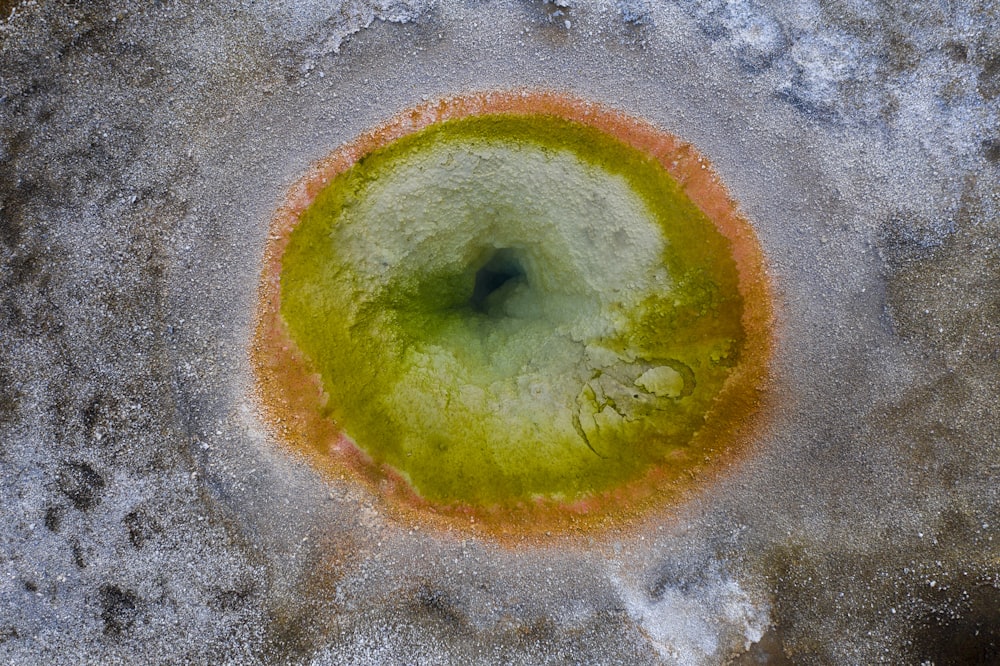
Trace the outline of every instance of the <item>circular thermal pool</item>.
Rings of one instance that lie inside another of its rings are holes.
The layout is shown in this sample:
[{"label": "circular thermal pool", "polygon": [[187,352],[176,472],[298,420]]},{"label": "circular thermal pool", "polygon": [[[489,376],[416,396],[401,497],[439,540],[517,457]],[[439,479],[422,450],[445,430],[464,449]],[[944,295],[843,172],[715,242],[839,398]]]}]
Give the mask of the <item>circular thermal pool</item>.
[{"label": "circular thermal pool", "polygon": [[289,440],[325,464],[352,466],[393,495],[441,510],[475,513],[530,532],[524,514],[588,516],[663,498],[731,453],[736,427],[750,415],[767,357],[769,306],[755,237],[692,148],[631,118],[552,95],[519,93],[452,99],[407,115],[338,152],[306,179],[306,196],[280,211],[264,285],[258,364],[266,400],[280,421],[298,419],[303,427]]}]

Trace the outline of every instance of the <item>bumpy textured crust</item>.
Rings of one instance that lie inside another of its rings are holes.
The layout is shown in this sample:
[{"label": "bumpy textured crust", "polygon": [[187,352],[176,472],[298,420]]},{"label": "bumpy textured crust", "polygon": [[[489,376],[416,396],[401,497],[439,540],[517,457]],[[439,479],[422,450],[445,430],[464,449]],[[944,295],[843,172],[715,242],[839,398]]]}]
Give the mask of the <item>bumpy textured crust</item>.
[{"label": "bumpy textured crust", "polygon": [[[257,381],[257,398],[274,437],[334,478],[348,478],[366,485],[387,512],[401,520],[443,530],[459,530],[488,535],[510,545],[555,534],[584,533],[592,537],[604,528],[626,529],[652,514],[666,513],[681,500],[712,484],[726,469],[743,458],[767,421],[766,388],[774,322],[771,292],[760,245],[749,222],[740,213],[706,159],[691,146],[648,123],[603,106],[555,92],[518,90],[469,94],[432,101],[403,112],[333,152],[295,184],[273,219],[265,250],[251,358]],[[550,114],[597,128],[656,158],[731,244],[743,299],[744,351],[696,437],[707,454],[703,465],[678,473],[666,466],[653,469],[640,480],[572,504],[541,500],[513,507],[491,508],[457,505],[433,505],[425,501],[391,468],[377,466],[321,412],[326,399],[319,376],[312,372],[291,338],[280,314],[280,279],[283,253],[301,214],[333,177],[351,167],[361,156],[439,121],[484,114]]]}]

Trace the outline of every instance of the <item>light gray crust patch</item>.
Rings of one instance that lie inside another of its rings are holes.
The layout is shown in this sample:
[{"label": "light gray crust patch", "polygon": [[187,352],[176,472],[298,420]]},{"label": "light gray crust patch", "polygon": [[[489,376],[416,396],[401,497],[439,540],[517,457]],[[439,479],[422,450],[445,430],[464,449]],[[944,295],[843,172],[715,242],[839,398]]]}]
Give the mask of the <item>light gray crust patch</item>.
[{"label": "light gray crust patch", "polygon": [[[1000,346],[1000,119],[1000,20],[989,2],[934,3],[684,2],[191,3],[166,0],[146,3],[0,2],[0,571],[0,661],[15,663],[722,663],[732,654],[809,664],[988,660],[997,656],[1000,565]],[[271,215],[291,183],[336,146],[408,106],[452,92],[516,86],[557,88],[642,116],[694,143],[712,162],[757,230],[769,262],[778,306],[772,424],[744,465],[682,507],[641,527],[512,551],[461,533],[437,534],[390,519],[364,490],[319,475],[283,451],[256,414],[247,351],[261,257]],[[667,624],[662,609],[680,601],[716,613],[709,622]],[[748,612],[722,619],[729,605]]]}]

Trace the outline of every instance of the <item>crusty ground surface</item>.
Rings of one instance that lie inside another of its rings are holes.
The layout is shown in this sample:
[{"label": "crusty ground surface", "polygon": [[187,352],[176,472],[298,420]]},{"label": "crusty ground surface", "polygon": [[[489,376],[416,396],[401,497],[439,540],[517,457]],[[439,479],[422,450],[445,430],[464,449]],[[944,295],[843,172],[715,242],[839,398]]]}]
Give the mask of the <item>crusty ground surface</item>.
[{"label": "crusty ground surface", "polygon": [[[747,663],[990,663],[1000,643],[1000,441],[1000,188],[1000,17],[991,3],[706,2],[583,1],[217,2],[29,2],[0,2],[0,588],[0,661],[14,663],[724,663],[732,657]],[[340,144],[426,100],[480,89],[555,89],[639,116],[689,142],[710,161],[759,237],[777,300],[771,422],[742,464],[670,513],[625,529],[611,521],[597,536],[558,535],[524,544],[503,543],[462,530],[431,530],[383,512],[366,487],[321,475],[279,446],[257,412],[250,354],[257,291],[271,221],[293,183]]]}]

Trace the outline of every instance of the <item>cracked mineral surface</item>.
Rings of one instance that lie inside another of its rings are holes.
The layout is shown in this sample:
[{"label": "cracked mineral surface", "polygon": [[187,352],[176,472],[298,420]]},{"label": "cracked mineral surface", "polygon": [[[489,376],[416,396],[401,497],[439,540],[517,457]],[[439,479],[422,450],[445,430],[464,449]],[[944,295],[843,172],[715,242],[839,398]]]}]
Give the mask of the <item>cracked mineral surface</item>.
[{"label": "cracked mineral surface", "polygon": [[[959,2],[539,0],[92,2],[0,0],[0,661],[15,664],[150,663],[308,664],[519,663],[726,664],[995,663],[1000,657],[1000,9],[990,0]],[[293,183],[333,150],[405,109],[448,95],[516,89],[555,90],[639,117],[691,144],[708,159],[760,239],[775,297],[775,340],[765,401],[769,417],[744,458],[678,503],[631,523],[499,543],[474,525],[442,528],[393,514],[371,488],[319,472],[284,446],[259,409],[251,360],[255,307],[271,222]]]}]

